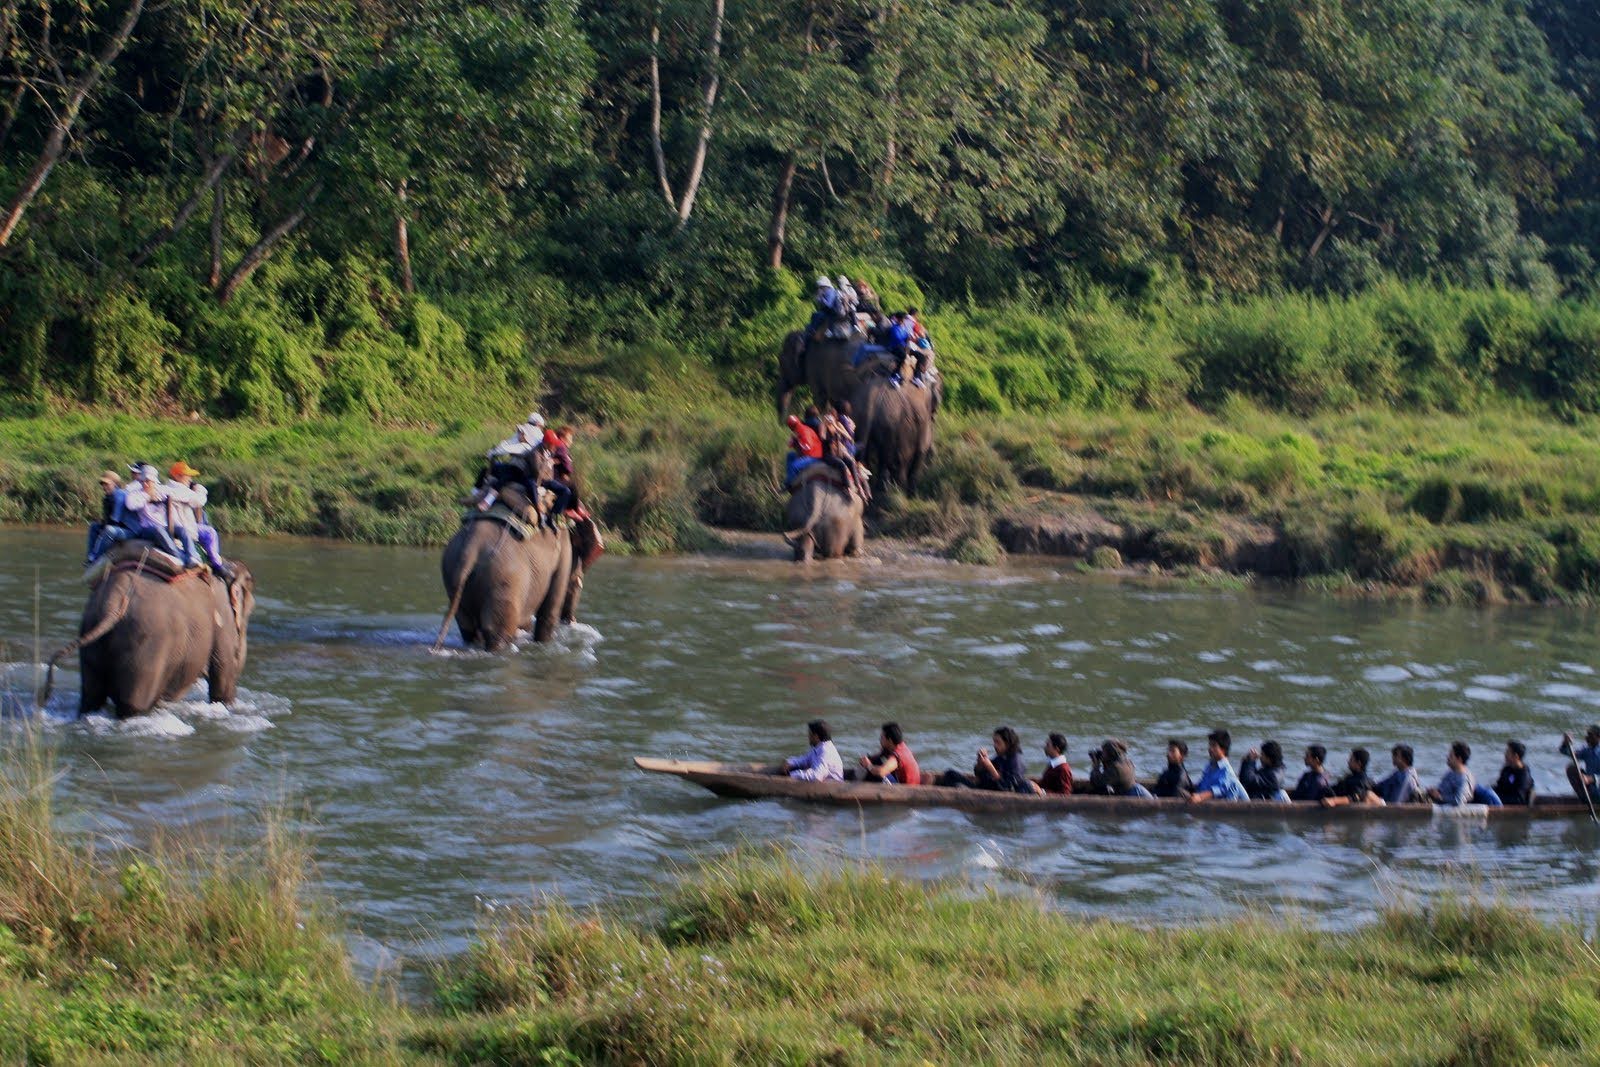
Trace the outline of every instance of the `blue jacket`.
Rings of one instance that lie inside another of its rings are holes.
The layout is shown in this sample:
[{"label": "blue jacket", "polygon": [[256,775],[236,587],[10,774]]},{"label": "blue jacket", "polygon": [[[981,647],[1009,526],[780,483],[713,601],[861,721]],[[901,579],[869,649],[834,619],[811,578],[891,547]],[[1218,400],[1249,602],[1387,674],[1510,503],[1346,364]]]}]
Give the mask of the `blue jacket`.
[{"label": "blue jacket", "polygon": [[891,322],[882,332],[881,339],[884,346],[894,353],[899,354],[906,351],[910,341],[910,331],[901,324]]},{"label": "blue jacket", "polygon": [[1201,777],[1195,785],[1195,792],[1210,792],[1213,798],[1220,801],[1245,801],[1249,799],[1248,794],[1228,761],[1224,759],[1220,761],[1208,763]]},{"label": "blue jacket", "polygon": [[132,529],[137,527],[139,523],[138,517],[128,511],[126,504],[126,489],[118,488],[112,492],[113,501],[110,512],[109,520],[112,524]]}]

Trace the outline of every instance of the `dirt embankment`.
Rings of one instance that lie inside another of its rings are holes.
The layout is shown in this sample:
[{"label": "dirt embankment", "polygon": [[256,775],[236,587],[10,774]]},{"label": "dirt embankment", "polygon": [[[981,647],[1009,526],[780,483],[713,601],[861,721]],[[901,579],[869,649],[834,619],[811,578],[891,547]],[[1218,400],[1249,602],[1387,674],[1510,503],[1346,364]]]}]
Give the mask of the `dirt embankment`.
[{"label": "dirt embankment", "polygon": [[[1203,520],[1155,507],[1139,508],[1118,504],[1114,512],[1082,497],[1058,493],[1035,493],[1024,503],[1002,510],[993,523],[993,533],[1007,552],[1106,561],[1111,565],[1148,563],[1165,568],[1192,567],[1277,578],[1294,576],[1293,557],[1281,534],[1270,526],[1238,517],[1208,516]],[[1116,560],[1110,559],[1107,549],[1117,552]]]}]

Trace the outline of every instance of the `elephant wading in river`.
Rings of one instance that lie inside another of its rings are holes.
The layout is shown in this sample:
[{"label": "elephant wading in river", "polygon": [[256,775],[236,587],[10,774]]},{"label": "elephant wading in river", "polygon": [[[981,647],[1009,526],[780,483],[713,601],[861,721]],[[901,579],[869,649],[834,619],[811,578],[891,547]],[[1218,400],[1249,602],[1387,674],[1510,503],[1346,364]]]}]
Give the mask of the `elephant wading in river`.
[{"label": "elephant wading in river", "polygon": [[519,630],[531,627],[535,641],[546,642],[553,638],[558,621],[570,619],[582,581],[574,582],[576,562],[573,539],[568,529],[529,524],[498,503],[486,513],[470,513],[443,552],[441,571],[449,608],[433,648],[440,648],[453,618],[466,645],[496,651],[511,643]]},{"label": "elephant wading in river", "polygon": [[80,626],[80,636],[51,656],[40,706],[49,699],[56,662],[76,651],[81,673],[80,715],[95,711],[110,700],[119,719],[148,713],[159,701],[179,698],[204,674],[212,703],[232,704],[246,659],[248,621],[255,605],[253,576],[241,562],[229,561],[237,577],[231,586],[202,567],[176,572],[142,542],[130,541],[113,549],[103,575],[92,589]]},{"label": "elephant wading in river", "polygon": [[873,472],[877,486],[897,485],[912,493],[932,454],[934,444],[933,427],[942,396],[942,387],[936,377],[926,388],[908,384],[895,388],[884,374],[868,376],[857,389],[851,401],[856,427],[857,458]]},{"label": "elephant wading in river", "polygon": [[831,470],[819,464],[808,468],[799,487],[790,497],[785,516],[788,531],[783,538],[793,549],[795,562],[809,562],[815,554],[827,558],[859,555],[865,536],[863,518],[864,506],[860,497],[846,489]]}]

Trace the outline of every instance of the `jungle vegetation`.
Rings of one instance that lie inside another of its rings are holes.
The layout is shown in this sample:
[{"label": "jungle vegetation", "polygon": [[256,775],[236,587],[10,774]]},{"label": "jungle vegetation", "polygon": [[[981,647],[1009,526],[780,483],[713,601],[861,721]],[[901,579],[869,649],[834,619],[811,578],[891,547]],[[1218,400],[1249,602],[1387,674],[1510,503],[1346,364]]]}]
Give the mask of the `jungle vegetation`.
[{"label": "jungle vegetation", "polygon": [[[1488,559],[1492,578],[1539,596],[1589,591],[1600,518],[1586,457],[1600,405],[1600,13],[1579,0],[861,0],[621,0],[369,0],[0,0],[0,409],[14,438],[8,515],[56,519],[79,507],[95,465],[184,433],[254,488],[218,499],[250,528],[412,541],[438,540],[446,486],[478,447],[536,402],[593,428],[594,494],[626,541],[645,548],[693,547],[706,524],[771,526],[769,459],[782,437],[765,413],[776,345],[804,316],[815,273],[866,275],[890,304],[923,306],[950,384],[948,467],[933,488],[965,511],[944,532],[992,557],[981,517],[1030,488],[1191,509],[1202,527],[1226,511],[1291,534],[1292,515],[1319,514],[1328,548],[1302,553],[1295,573],[1419,583],[1461,558]],[[261,488],[330,435],[349,459],[315,495]],[[397,435],[410,458],[386,463]]]}]

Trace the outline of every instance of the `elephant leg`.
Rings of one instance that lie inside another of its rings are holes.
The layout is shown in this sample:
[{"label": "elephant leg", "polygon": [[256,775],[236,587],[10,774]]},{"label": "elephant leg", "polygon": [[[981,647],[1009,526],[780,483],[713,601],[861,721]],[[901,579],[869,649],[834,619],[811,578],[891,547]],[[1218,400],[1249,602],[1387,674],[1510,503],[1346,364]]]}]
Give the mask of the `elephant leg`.
[{"label": "elephant leg", "polygon": [[848,534],[845,545],[844,556],[855,557],[861,554],[864,544],[864,529],[859,519]]},{"label": "elephant leg", "polygon": [[534,637],[537,642],[547,642],[553,639],[557,625],[563,614],[573,574],[573,563],[569,542],[567,548],[560,553],[544,597],[535,614]]},{"label": "elephant leg", "polygon": [[916,486],[925,467],[927,459],[927,452],[918,449],[912,456],[907,468],[905,479],[905,490],[909,495],[915,492]]},{"label": "elephant leg", "polygon": [[813,560],[815,545],[815,539],[811,533],[806,532],[794,541],[794,561],[798,563],[808,563]]},{"label": "elephant leg", "polygon": [[81,673],[80,696],[77,713],[80,716],[99,710],[106,702],[110,696],[108,688],[98,671],[83,670]]},{"label": "elephant leg", "polygon": [[584,568],[581,563],[575,563],[573,569],[571,578],[569,582],[560,620],[564,624],[571,624],[575,622],[583,587]]}]

